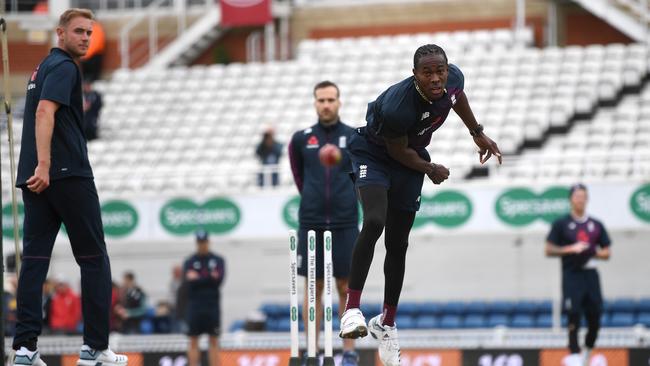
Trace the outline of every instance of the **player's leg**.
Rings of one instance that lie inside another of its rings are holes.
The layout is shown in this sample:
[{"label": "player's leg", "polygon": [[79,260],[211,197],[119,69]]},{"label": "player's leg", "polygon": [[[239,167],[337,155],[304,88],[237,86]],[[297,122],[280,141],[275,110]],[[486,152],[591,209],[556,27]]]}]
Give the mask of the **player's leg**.
[{"label": "player's leg", "polygon": [[387,188],[380,185],[369,185],[358,188],[363,212],[363,222],[362,227],[355,244],[352,256],[350,271],[348,295],[346,309],[355,308],[359,307],[360,298],[374,255],[375,244],[384,230],[388,200],[387,195]]},{"label": "player's leg", "polygon": [[218,366],[220,365],[219,356],[219,346],[218,337],[214,335],[210,335],[209,338],[209,349],[208,354],[209,362],[209,366]]},{"label": "player's leg", "polygon": [[[21,347],[25,347],[25,360],[35,360],[33,356],[37,349],[37,337],[41,334],[42,324],[42,287],[48,271],[51,254],[55,239],[60,227],[61,222],[47,199],[48,193],[36,194],[26,189],[22,190],[25,212],[23,230],[23,260],[20,275],[20,279],[16,294],[18,306],[17,311],[17,320],[13,345],[13,349],[17,350],[17,357],[21,357]],[[39,362],[31,362],[29,364],[36,364]],[[16,363],[21,363],[18,358]]]},{"label": "player's leg", "polygon": [[409,240],[409,236],[415,217],[415,212],[402,210],[388,209],[385,237],[386,256],[384,264],[385,286],[382,325],[394,326],[394,319],[403,284],[405,270],[406,254]]},{"label": "player's leg", "polygon": [[199,366],[200,364],[200,354],[198,342],[198,336],[190,336],[190,341],[187,353],[188,365],[189,366]]},{"label": "player's leg", "polygon": [[567,316],[568,346],[570,354],[566,360],[569,366],[581,366],[582,360],[580,353],[580,348],[578,340],[578,335],[582,314],[585,289],[581,272],[575,272],[565,271],[562,278],[563,298],[563,305],[564,311]]},{"label": "player's leg", "polygon": [[358,188],[360,198],[363,211],[363,225],[356,241],[352,257],[345,309],[341,318],[341,329],[339,336],[343,338],[359,338],[367,335],[367,328],[364,317],[359,309],[361,294],[373,259],[376,242],[383,232],[386,217],[387,201],[387,188],[381,185],[366,185]]},{"label": "player's leg", "polygon": [[368,328],[371,335],[379,341],[378,354],[384,366],[395,366],[400,365],[400,350],[397,329],[394,321],[403,283],[405,268],[405,264],[409,233],[415,218],[415,211],[400,210],[388,208],[385,236],[385,244],[387,252],[384,263],[385,286],[383,312],[371,319],[368,323]]},{"label": "player's leg", "polygon": [[586,362],[589,359],[591,352],[595,345],[600,327],[600,321],[603,305],[603,301],[598,271],[594,270],[590,270],[585,272],[587,287],[587,293],[585,307],[585,313],[588,327],[585,339],[585,346],[586,350],[583,356]]},{"label": "player's leg", "polygon": [[61,217],[66,228],[75,259],[81,269],[82,309],[84,321],[84,331],[83,336],[84,344],[95,350],[104,350],[108,348],[109,321],[111,298],[111,274],[110,265],[105,243],[99,201],[93,179],[79,178],[66,178],[49,187],[53,190],[50,195],[53,205]]}]

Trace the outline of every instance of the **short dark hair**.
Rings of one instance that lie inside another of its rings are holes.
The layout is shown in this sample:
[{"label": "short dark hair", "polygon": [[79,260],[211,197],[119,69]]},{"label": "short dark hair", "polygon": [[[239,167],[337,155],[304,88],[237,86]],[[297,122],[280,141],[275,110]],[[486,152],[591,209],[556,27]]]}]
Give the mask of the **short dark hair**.
[{"label": "short dark hair", "polygon": [[128,271],[124,273],[124,278],[129,279],[127,280],[134,281],[135,279],[135,274],[132,272],[130,271]]},{"label": "short dark hair", "polygon": [[571,198],[574,192],[578,190],[585,190],[583,191],[587,192],[587,187],[582,183],[575,183],[577,184],[573,184],[569,189],[569,198]]},{"label": "short dark hair", "polygon": [[416,51],[414,55],[414,68],[417,68],[420,60],[423,56],[430,55],[441,55],[445,58],[445,63],[449,63],[445,52],[440,46],[433,44],[428,44],[419,47]]},{"label": "short dark hair", "polygon": [[333,87],[336,89],[337,93],[337,98],[340,97],[340,91],[338,87],[335,83],[328,80],[324,80],[316,84],[313,90],[314,98],[316,95],[316,90],[328,87]]}]

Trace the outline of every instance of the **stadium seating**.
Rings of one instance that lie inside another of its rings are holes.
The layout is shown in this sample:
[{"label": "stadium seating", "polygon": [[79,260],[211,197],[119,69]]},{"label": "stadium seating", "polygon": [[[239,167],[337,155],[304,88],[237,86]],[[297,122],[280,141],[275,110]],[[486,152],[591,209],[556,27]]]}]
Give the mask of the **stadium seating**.
[{"label": "stadium seating", "polygon": [[[552,326],[552,302],[548,300],[530,300],[510,301],[506,300],[488,301],[473,300],[473,301],[427,302],[406,301],[400,305],[396,321],[400,329],[469,329],[492,328],[501,326],[511,328],[548,328]],[[650,299],[638,299],[621,298],[605,302],[604,311],[601,318],[601,326],[606,327],[629,327],[639,324],[650,328],[650,313],[646,307]],[[267,316],[266,331],[288,331],[288,304],[267,303],[260,306],[260,310]],[[362,305],[364,314],[368,317],[374,316],[380,311],[381,303],[368,303]],[[561,325],[566,327],[567,321],[566,314],[561,316]],[[335,326],[338,326],[338,313],[334,311]],[[583,316],[581,322],[586,326],[586,321]]]},{"label": "stadium seating", "polygon": [[[198,192],[209,194],[256,189],[256,174],[259,168],[253,151],[265,127],[274,126],[279,141],[288,142],[292,133],[315,122],[312,88],[319,80],[330,79],[340,84],[343,106],[341,112],[343,120],[353,125],[364,125],[366,105],[388,86],[408,76],[412,67],[412,54],[420,44],[435,42],[446,48],[450,62],[458,64],[466,75],[465,88],[475,113],[505,154],[518,154],[526,141],[543,141],[551,128],[567,128],[574,114],[591,114],[601,101],[614,101],[625,86],[639,86],[647,73],[647,46],[614,44],[541,49],[530,47],[532,32],[527,32],[523,44],[516,42],[512,30],[498,30],[313,40],[304,40],[299,44],[295,61],[183,67],[158,70],[118,70],[110,81],[97,83],[96,88],[104,94],[104,107],[101,117],[101,139],[89,143],[89,152],[101,194],[174,194]],[[497,180],[520,182],[566,179],[575,180],[576,176],[602,179],[647,176],[650,170],[650,109],[643,104],[650,99],[650,89],[646,87],[640,96],[626,98],[623,105],[601,113],[599,108],[594,120],[578,124],[565,136],[551,137],[540,152],[546,157],[561,155],[566,159],[544,159],[541,167],[531,164],[527,153],[489,174]],[[477,164],[474,145],[458,117],[452,113],[447,122],[434,136],[429,150],[455,172],[453,179],[463,179]],[[287,159],[283,158],[279,167],[281,184],[292,185]],[[16,122],[16,143],[20,140],[20,118]],[[607,154],[604,159],[592,159],[594,153]],[[3,170],[8,171],[8,161],[3,159]]]}]

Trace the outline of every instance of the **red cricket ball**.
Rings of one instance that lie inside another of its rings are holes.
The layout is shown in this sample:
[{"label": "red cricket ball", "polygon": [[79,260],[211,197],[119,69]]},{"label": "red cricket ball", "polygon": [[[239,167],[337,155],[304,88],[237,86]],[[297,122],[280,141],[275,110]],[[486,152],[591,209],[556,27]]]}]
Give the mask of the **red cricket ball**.
[{"label": "red cricket ball", "polygon": [[321,147],[319,151],[319,157],[321,164],[327,167],[333,166],[337,164],[341,161],[341,157],[342,157],[340,149],[336,146],[328,143]]}]

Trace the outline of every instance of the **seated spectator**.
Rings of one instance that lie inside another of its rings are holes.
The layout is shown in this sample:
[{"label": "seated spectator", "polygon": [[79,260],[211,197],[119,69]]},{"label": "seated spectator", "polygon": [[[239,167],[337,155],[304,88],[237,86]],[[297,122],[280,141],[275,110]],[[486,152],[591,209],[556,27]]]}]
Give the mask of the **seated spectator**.
[{"label": "seated spectator", "polygon": [[81,319],[81,303],[80,296],[70,287],[67,279],[61,275],[56,278],[55,290],[50,302],[50,328],[53,334],[74,334],[78,333],[78,329]]},{"label": "seated spectator", "polygon": [[136,334],[140,332],[140,325],[148,310],[146,294],[142,290],[136,283],[134,272],[126,272],[123,277],[123,282],[120,297],[120,304],[116,307],[116,311],[122,322],[122,332],[126,334]]}]

